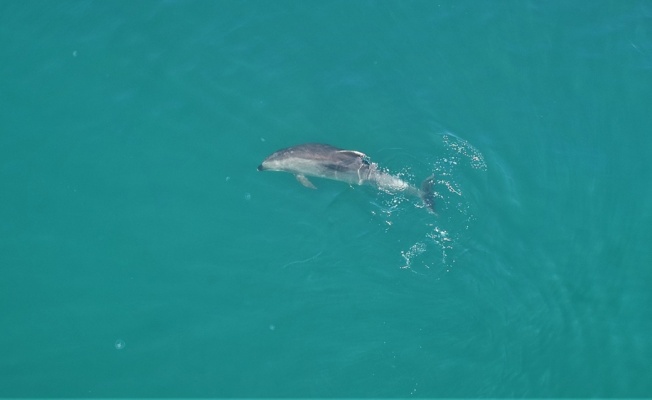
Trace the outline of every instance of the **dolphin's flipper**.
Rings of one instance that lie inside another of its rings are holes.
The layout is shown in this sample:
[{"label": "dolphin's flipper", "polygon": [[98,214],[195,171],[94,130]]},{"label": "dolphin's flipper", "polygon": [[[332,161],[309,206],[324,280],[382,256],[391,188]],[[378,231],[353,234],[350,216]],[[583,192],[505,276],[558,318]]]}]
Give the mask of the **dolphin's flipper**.
[{"label": "dolphin's flipper", "polygon": [[301,174],[297,174],[296,176],[295,174],[296,179],[304,186],[308,188],[314,189],[318,189],[307,179],[307,177]]}]

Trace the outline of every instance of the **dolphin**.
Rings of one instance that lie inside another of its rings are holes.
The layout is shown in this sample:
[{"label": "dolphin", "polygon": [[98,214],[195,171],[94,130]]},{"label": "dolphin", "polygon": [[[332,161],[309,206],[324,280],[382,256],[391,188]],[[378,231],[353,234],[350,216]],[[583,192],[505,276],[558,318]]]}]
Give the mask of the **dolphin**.
[{"label": "dolphin", "polygon": [[307,177],[314,177],[325,178],[345,182],[352,185],[371,185],[381,190],[394,193],[401,192],[421,198],[428,210],[434,213],[434,197],[433,188],[435,181],[434,174],[424,180],[420,188],[415,187],[398,177],[383,171],[379,168],[377,163],[370,162],[369,157],[362,152],[337,148],[326,144],[308,143],[282,149],[271,154],[257,167],[258,171],[279,171],[292,173],[302,185],[309,188],[317,189]]}]

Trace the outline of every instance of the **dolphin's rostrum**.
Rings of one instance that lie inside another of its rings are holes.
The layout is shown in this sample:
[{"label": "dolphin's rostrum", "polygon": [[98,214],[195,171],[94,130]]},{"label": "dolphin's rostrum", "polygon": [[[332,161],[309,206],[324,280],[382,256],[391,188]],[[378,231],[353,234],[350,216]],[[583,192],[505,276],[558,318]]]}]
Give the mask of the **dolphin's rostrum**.
[{"label": "dolphin's rostrum", "polygon": [[308,188],[317,189],[308,179],[308,176],[332,179],[358,185],[368,184],[389,192],[401,192],[420,197],[428,209],[434,213],[434,200],[433,187],[435,182],[433,174],[424,180],[420,189],[415,187],[395,176],[380,170],[377,164],[370,162],[369,157],[358,151],[341,149],[325,144],[309,143],[278,150],[266,158],[258,167],[258,171],[282,171],[294,174],[298,181]]}]

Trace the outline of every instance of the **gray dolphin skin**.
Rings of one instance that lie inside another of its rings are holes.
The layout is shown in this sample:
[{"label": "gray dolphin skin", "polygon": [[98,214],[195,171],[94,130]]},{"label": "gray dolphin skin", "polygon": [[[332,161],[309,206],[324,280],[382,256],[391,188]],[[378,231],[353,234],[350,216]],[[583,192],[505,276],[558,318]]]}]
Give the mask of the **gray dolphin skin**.
[{"label": "gray dolphin skin", "polygon": [[382,190],[392,192],[403,192],[407,194],[420,197],[429,211],[434,212],[434,200],[433,187],[435,182],[433,174],[423,181],[421,188],[417,188],[397,177],[380,170],[377,164],[370,162],[369,157],[358,151],[341,149],[326,144],[308,143],[279,150],[267,157],[258,167],[258,171],[281,171],[293,174],[301,184],[309,188],[317,189],[308,179],[307,176],[331,179],[357,185],[370,185]]}]

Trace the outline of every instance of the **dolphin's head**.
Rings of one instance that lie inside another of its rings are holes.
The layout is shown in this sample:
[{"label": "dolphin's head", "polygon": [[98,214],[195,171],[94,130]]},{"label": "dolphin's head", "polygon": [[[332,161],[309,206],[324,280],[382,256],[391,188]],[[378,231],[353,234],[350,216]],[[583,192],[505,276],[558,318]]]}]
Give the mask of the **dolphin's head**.
[{"label": "dolphin's head", "polygon": [[292,168],[296,159],[293,157],[292,152],[288,152],[283,150],[280,150],[263,160],[258,167],[258,171],[292,171]]},{"label": "dolphin's head", "polygon": [[269,170],[273,171],[281,169],[278,160],[275,160],[270,157],[269,157],[264,160],[263,161],[257,168],[258,171],[264,171]]}]

